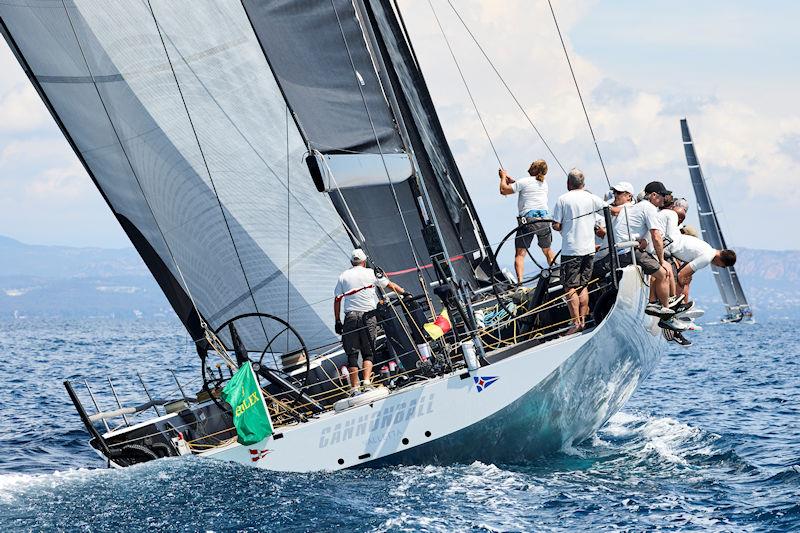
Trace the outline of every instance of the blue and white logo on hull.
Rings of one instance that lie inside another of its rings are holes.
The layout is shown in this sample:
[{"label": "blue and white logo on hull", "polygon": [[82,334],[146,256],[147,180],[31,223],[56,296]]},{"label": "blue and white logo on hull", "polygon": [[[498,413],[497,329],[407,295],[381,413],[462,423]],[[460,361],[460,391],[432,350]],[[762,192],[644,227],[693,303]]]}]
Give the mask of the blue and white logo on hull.
[{"label": "blue and white logo on hull", "polygon": [[474,376],[473,378],[477,388],[477,392],[481,392],[488,387],[496,382],[500,378],[497,376]]}]

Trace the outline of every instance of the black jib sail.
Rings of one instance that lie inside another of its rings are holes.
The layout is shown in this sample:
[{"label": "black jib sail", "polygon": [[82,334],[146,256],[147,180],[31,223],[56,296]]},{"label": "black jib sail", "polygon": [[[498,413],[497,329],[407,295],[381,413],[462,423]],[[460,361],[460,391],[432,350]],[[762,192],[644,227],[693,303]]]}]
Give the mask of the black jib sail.
[{"label": "black jib sail", "polygon": [[[429,262],[430,255],[441,245],[429,230],[423,238],[423,226],[428,219],[438,221],[444,246],[459,277],[475,285],[474,263],[484,252],[484,239],[461,178],[454,163],[420,73],[410,55],[393,12],[385,13],[388,4],[341,0],[309,2],[244,0],[243,4],[268,61],[312,153],[317,154],[311,164],[320,168],[318,187],[329,192],[343,219],[350,222],[353,235],[362,238],[373,260],[408,286],[414,286],[418,273],[416,267]],[[429,281],[435,279],[435,273],[429,268],[421,270]]]},{"label": "black jib sail", "polygon": [[[192,0],[188,1],[74,0],[0,3],[3,34],[27,74],[121,224],[195,339],[201,338],[200,317],[213,329],[237,315],[253,312],[270,313],[289,320],[311,347],[335,340],[330,299],[339,272],[349,265],[350,240],[328,195],[318,193],[303,162],[304,144],[294,125],[240,3]],[[270,322],[254,318],[237,321],[237,330],[249,350],[261,350],[274,334]]]},{"label": "black jib sail", "polygon": [[[712,203],[704,176],[694,146],[686,118],[680,120],[683,144],[689,171],[697,202],[697,207],[703,239],[717,249],[727,248],[717,215]],[[712,271],[729,317],[735,319],[753,315],[746,299],[734,267],[719,267],[711,265]]]}]

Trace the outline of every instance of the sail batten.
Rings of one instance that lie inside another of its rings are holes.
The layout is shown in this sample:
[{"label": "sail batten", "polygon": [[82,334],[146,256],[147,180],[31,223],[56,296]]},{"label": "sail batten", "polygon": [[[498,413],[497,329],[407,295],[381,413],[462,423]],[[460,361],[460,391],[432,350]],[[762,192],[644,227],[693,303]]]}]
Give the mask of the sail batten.
[{"label": "sail batten", "polygon": [[[723,249],[727,248],[717,215],[712,203],[705,179],[701,169],[700,164],[686,119],[681,119],[681,127],[683,144],[688,167],[696,199],[701,229],[704,239],[716,249]],[[752,314],[734,267],[718,267],[712,264],[712,271],[728,314],[734,317]]]}]

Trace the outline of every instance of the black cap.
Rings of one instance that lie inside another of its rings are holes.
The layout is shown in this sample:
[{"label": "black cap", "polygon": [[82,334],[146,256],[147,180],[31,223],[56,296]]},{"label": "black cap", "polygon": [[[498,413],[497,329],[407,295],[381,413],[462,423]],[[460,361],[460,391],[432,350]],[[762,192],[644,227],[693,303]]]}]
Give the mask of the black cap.
[{"label": "black cap", "polygon": [[658,181],[652,181],[645,186],[644,193],[649,194],[654,192],[663,195],[668,195],[673,192],[666,189],[662,182]]}]

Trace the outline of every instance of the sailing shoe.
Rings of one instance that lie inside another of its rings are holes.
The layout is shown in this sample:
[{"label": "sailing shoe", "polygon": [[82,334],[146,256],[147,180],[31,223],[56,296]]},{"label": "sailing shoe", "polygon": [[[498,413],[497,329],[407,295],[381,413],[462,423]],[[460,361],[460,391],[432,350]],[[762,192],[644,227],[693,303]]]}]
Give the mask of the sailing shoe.
[{"label": "sailing shoe", "polygon": [[672,318],[664,319],[662,318],[658,323],[659,327],[677,332],[683,331],[689,328],[689,326],[686,322],[678,320]]},{"label": "sailing shoe", "polygon": [[670,297],[668,307],[672,309],[676,309],[676,305],[677,307],[682,302],[684,298],[684,294],[682,294]]},{"label": "sailing shoe", "polygon": [[349,397],[355,397],[361,394],[363,392],[358,388],[354,388],[350,390]]},{"label": "sailing shoe", "polygon": [[685,347],[688,347],[692,345],[692,341],[683,336],[684,335],[680,332],[674,332],[673,338],[673,342]]},{"label": "sailing shoe", "polygon": [[659,302],[652,302],[647,305],[645,310],[645,314],[652,316],[656,316],[664,318],[668,318],[675,314],[673,310],[667,307],[662,306]]},{"label": "sailing shoe", "polygon": [[364,380],[361,385],[361,388],[363,392],[367,392],[372,390],[375,388],[371,381],[369,380]]},{"label": "sailing shoe", "polygon": [[674,309],[676,314],[682,313],[690,310],[694,308],[695,306],[695,302],[690,300],[691,301],[686,301],[682,302],[676,307]]}]

